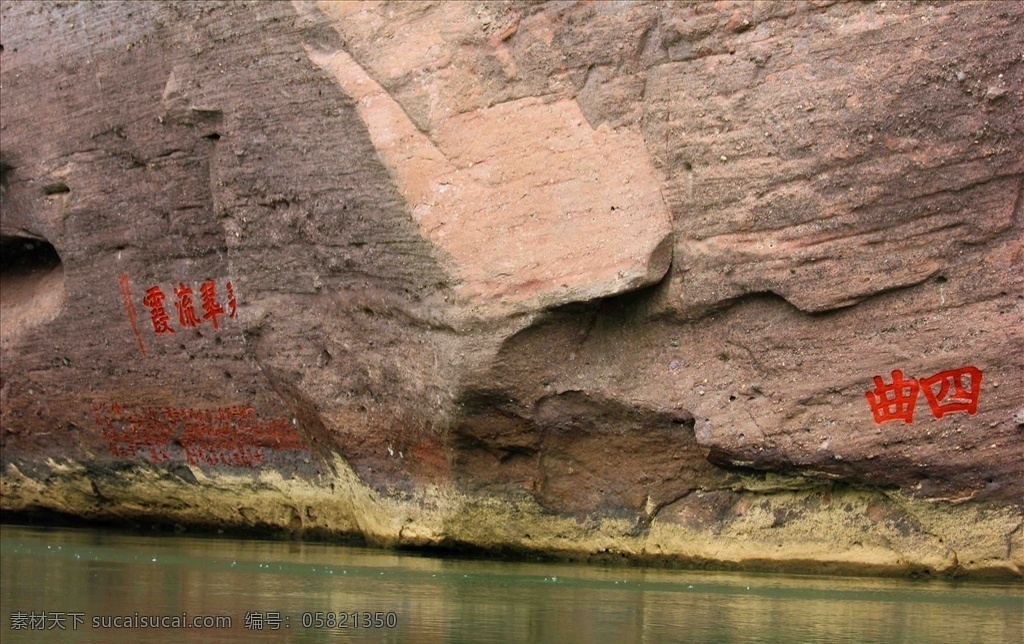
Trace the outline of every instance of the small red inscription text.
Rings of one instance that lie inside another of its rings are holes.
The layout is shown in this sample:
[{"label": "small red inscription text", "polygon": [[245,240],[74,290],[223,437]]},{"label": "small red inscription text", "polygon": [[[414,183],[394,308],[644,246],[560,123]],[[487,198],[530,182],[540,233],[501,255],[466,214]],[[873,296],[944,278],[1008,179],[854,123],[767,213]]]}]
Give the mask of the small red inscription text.
[{"label": "small red inscription text", "polygon": [[143,458],[155,463],[171,460],[174,452],[183,450],[186,460],[193,465],[220,465],[240,467],[254,467],[262,463],[270,450],[308,451],[308,447],[289,419],[259,420],[250,406],[237,406],[208,409],[156,407],[117,403],[99,403],[92,406],[93,415],[103,434],[112,455],[128,459]]}]

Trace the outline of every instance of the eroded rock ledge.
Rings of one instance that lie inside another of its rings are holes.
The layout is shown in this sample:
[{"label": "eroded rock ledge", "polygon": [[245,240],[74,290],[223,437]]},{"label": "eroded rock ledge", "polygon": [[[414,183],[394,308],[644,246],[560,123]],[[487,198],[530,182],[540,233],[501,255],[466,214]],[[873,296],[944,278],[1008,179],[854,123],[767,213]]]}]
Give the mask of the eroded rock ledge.
[{"label": "eroded rock ledge", "polygon": [[301,535],[359,534],[382,545],[451,546],[767,569],[1021,577],[1024,573],[1024,235],[1024,41],[1020,3],[558,3],[4,3],[0,63],[0,244],[3,248],[0,338],[0,480],[3,511],[55,511],[88,519],[274,528]]},{"label": "eroded rock ledge", "polygon": [[532,554],[591,561],[631,561],[719,569],[926,577],[1019,578],[1021,519],[1019,511],[998,504],[936,505],[897,492],[825,486],[794,478],[752,477],[735,481],[732,488],[696,491],[661,507],[648,506],[649,517],[596,512],[583,520],[552,511],[531,495],[519,493],[468,494],[449,486],[427,486],[410,495],[383,494],[369,488],[339,459],[335,464],[339,474],[310,481],[268,470],[254,476],[219,473],[215,476],[142,466],[102,471],[71,463],[51,464],[26,474],[9,465],[1,484],[8,510],[37,514],[43,509],[94,521],[129,526],[154,522],[190,526],[327,538],[356,534],[377,546],[484,550],[504,554]]}]

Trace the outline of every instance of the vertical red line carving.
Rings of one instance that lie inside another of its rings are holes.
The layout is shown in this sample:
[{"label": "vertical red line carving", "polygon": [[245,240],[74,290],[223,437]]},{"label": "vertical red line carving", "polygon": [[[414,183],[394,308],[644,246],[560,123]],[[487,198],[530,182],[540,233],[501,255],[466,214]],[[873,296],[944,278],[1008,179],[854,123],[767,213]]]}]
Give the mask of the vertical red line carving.
[{"label": "vertical red line carving", "polygon": [[129,321],[143,356],[147,354],[141,335],[137,325],[137,312],[132,301],[130,287],[129,278],[127,274],[119,274],[119,280],[123,301]]}]

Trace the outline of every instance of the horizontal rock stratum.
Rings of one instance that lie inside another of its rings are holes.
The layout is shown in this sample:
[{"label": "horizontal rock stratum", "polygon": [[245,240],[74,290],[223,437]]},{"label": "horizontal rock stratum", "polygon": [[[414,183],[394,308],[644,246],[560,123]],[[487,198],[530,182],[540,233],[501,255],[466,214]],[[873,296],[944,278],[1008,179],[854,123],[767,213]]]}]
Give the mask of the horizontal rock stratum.
[{"label": "horizontal rock stratum", "polygon": [[735,568],[1023,578],[1024,568],[1024,20],[1020,2],[876,3],[793,2],[613,3],[6,2],[0,3],[0,137],[2,284],[0,292],[0,504],[6,516],[67,515],[92,521],[179,524],[325,537],[356,535],[381,545],[439,546]]}]

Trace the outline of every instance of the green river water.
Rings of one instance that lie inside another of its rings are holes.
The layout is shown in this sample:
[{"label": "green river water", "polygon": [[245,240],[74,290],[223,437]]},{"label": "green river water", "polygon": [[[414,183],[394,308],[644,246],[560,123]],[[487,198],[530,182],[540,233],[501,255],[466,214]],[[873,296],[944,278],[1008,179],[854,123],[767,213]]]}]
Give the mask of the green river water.
[{"label": "green river water", "polygon": [[319,543],[120,533],[105,530],[27,527],[0,525],[0,639],[5,644],[21,642],[332,642],[337,641],[460,642],[1024,642],[1024,585],[1014,584],[745,574],[539,562],[512,562],[432,556]]}]

